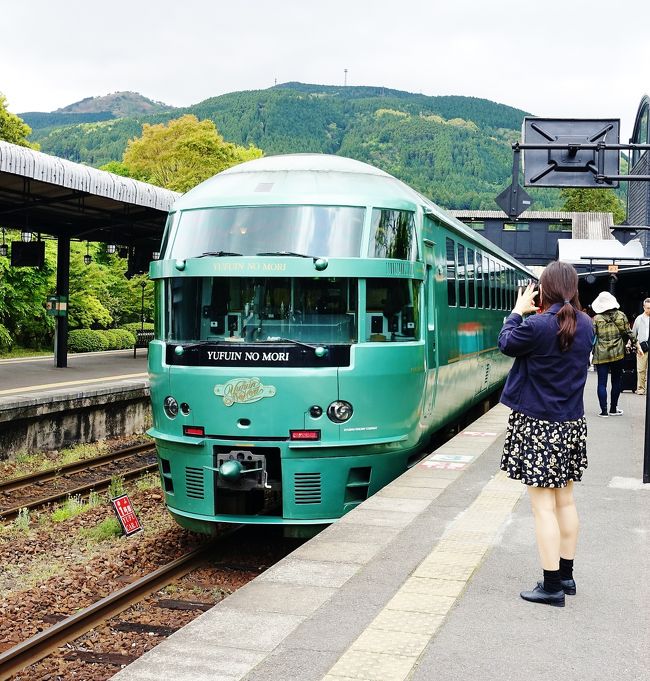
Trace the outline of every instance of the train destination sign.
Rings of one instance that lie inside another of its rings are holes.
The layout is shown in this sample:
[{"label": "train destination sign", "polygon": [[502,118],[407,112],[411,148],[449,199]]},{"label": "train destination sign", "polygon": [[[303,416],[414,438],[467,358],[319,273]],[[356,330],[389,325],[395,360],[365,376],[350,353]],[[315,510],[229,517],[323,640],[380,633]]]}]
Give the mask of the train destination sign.
[{"label": "train destination sign", "polygon": [[[191,366],[234,367],[297,367],[350,366],[350,346],[341,344],[320,346],[305,344],[292,344],[284,342],[272,343],[250,343],[244,344],[225,342],[223,343],[208,343],[180,345],[168,345],[166,352],[167,363],[172,365]],[[318,357],[316,350],[320,347],[324,349],[324,354]],[[177,347],[183,348],[179,355]]]}]

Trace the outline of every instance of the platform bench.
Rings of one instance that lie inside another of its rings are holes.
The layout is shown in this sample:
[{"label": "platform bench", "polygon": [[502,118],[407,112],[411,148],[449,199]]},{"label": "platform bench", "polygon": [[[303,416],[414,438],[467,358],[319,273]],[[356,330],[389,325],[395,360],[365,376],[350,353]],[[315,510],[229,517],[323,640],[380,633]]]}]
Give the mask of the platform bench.
[{"label": "platform bench", "polygon": [[149,343],[154,339],[154,331],[138,330],[136,332],[136,337],[133,349],[133,357],[136,358],[136,353],[138,348],[148,348]]}]

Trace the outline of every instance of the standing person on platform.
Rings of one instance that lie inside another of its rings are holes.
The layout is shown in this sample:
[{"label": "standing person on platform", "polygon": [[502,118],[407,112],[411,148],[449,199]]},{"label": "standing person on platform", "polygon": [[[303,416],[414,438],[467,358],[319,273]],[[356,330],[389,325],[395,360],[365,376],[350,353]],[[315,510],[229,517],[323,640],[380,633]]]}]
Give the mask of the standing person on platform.
[{"label": "standing person on platform", "polygon": [[648,363],[648,344],[650,332],[650,298],[646,298],[643,302],[643,313],[636,317],[632,329],[632,331],[639,345],[641,352],[637,352],[637,387],[636,394],[640,395],[644,395],[646,391],[647,363]]},{"label": "standing person on platform", "polygon": [[579,481],[587,466],[586,437],[587,433],[583,397],[593,339],[593,329],[591,319],[579,309],[577,272],[569,263],[553,262],[541,274],[539,289],[539,303],[542,313],[532,315],[524,320],[524,316],[539,309],[534,303],[536,293],[533,283],[521,292],[499,335],[498,344],[504,354],[516,358],[501,396],[501,402],[512,408],[500,467],[508,476],[527,485],[535,522],[536,537],[544,578],[534,589],[520,594],[524,600],[561,607],[565,606],[565,594],[576,594],[573,567],[579,523],[573,495],[573,483]]},{"label": "standing person on platform", "polygon": [[[625,355],[625,345],[628,341],[637,345],[637,353],[640,352],[640,346],[635,339],[626,316],[619,308],[617,300],[610,292],[602,291],[592,303],[592,308],[596,314],[593,319],[595,338],[592,362],[596,369],[598,377],[597,392],[601,410],[599,416],[603,417],[623,415],[623,411],[618,408],[618,401],[622,386],[623,360]],[[611,372],[610,408],[608,413],[607,406],[607,377]]]}]

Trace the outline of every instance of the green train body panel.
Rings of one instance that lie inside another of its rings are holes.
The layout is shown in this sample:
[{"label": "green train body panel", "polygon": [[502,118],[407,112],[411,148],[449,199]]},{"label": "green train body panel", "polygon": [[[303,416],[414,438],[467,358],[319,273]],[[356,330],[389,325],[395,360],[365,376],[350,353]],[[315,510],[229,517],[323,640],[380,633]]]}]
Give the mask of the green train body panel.
[{"label": "green train body panel", "polygon": [[166,504],[179,524],[209,534],[218,522],[247,522],[304,525],[330,523],[388,484],[422,456],[433,433],[499,388],[511,364],[495,347],[499,329],[514,299],[517,284],[532,276],[517,262],[393,177],[357,161],[318,155],[263,158],[221,173],[181,198],[171,213],[162,246],[162,259],[151,264],[150,275],[156,282],[156,338],[149,349],[153,428]]}]

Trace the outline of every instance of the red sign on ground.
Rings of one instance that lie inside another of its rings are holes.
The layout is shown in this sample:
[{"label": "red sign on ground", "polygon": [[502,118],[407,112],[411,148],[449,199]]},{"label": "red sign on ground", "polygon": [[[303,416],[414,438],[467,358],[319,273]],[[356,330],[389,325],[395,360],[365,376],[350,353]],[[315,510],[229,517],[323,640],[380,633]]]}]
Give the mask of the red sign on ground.
[{"label": "red sign on ground", "polygon": [[125,494],[111,500],[116,514],[126,536],[142,531],[142,527],[137,517],[127,494]]}]

